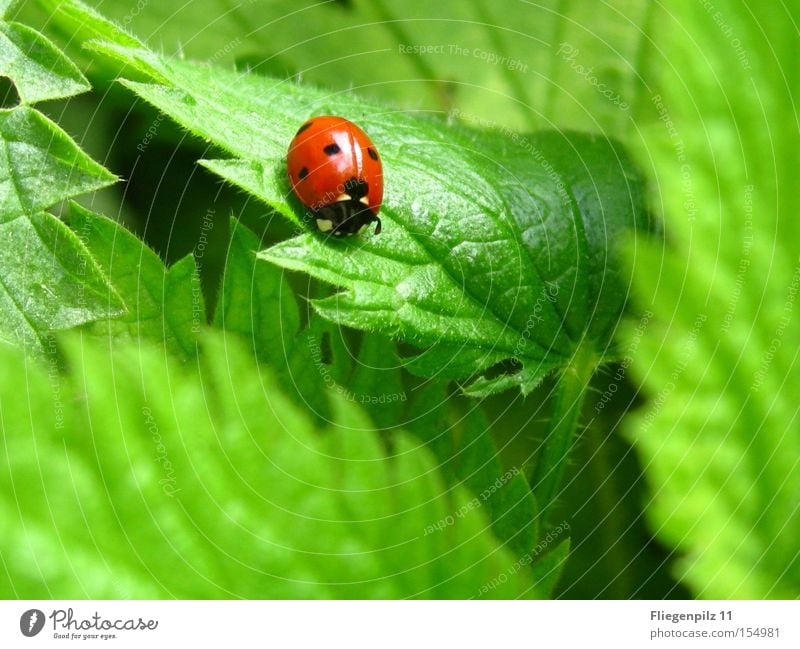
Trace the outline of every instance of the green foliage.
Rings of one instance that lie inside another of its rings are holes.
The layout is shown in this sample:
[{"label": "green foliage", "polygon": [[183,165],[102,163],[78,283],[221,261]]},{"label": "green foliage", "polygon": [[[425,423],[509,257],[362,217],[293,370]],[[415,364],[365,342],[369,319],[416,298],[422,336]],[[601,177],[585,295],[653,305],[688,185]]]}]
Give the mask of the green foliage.
[{"label": "green foliage", "polygon": [[[399,227],[378,238],[335,246],[313,233],[279,244],[261,254],[263,258],[349,289],[345,293],[313,302],[324,317],[355,328],[388,332],[427,350],[408,364],[412,372],[462,380],[477,375],[465,391],[478,396],[517,386],[528,394],[551,369],[566,366],[582,341],[602,359],[624,305],[623,274],[616,270],[608,242],[645,225],[638,179],[629,164],[609,142],[577,135],[536,134],[518,148],[492,134],[471,133],[463,139],[429,131],[431,125],[395,124],[395,131],[407,130],[415,143],[381,148],[390,179],[395,177],[397,198],[388,198],[384,211]],[[513,359],[509,373],[479,375],[491,367]],[[474,157],[475,150],[489,157]]]},{"label": "green foliage", "polygon": [[[518,129],[562,127],[621,134],[629,127],[638,80],[637,70],[653,5],[646,0],[624,0],[610,4],[553,0],[522,4],[517,0],[434,3],[424,0],[406,0],[401,3],[373,0],[357,0],[347,3],[313,1],[228,3],[223,0],[207,0],[175,6],[150,2],[142,11],[124,1],[91,2],[110,18],[166,52],[260,74],[293,79],[345,92],[354,86],[358,94],[411,109],[443,113],[453,111],[473,119]],[[59,0],[44,0],[49,28],[59,27],[67,40],[91,35],[80,16]]]},{"label": "green foliage", "polygon": [[56,218],[46,213],[37,213],[27,217],[20,217],[0,225],[0,339],[10,343],[23,343],[38,348],[46,335],[50,332],[77,326],[91,320],[121,313],[123,307],[118,295],[109,288],[103,275],[74,234]]},{"label": "green foliage", "polygon": [[[4,371],[0,377],[0,394],[18,393],[15,400],[2,400],[3,449],[0,464],[0,541],[6,569],[0,575],[0,591],[24,598],[183,597],[187,598],[364,597],[512,597],[541,595],[527,569],[514,568],[514,558],[493,539],[482,511],[472,510],[438,533],[425,535],[424,529],[465,506],[470,496],[462,489],[445,489],[429,453],[402,433],[395,436],[395,455],[388,458],[359,409],[333,396],[334,419],[324,434],[316,433],[306,413],[283,394],[272,375],[229,339],[207,337],[199,365],[188,367],[166,359],[160,349],[120,344],[111,353],[73,339],[65,346],[71,373],[56,382],[16,351],[0,349]],[[480,594],[480,588],[502,576],[502,582]],[[49,470],[40,471],[43,457]]]},{"label": "green foliage", "polygon": [[348,387],[350,398],[360,403],[369,414],[371,418],[381,429],[390,430],[398,426],[398,422],[405,421],[404,415],[409,398],[402,374],[402,361],[398,356],[395,343],[388,338],[378,335],[371,335],[362,339],[355,365],[343,383]]},{"label": "green foliage", "polygon": [[[643,459],[653,495],[647,506],[651,524],[658,536],[683,554],[677,572],[697,596],[713,598],[795,598],[800,590],[800,556],[797,552],[800,523],[798,507],[800,443],[796,423],[800,382],[796,350],[800,341],[796,296],[800,282],[796,153],[800,144],[796,119],[800,88],[796,56],[800,42],[796,29],[800,14],[798,3],[784,3],[780,7],[720,1],[710,10],[700,2],[675,6],[658,21],[648,80],[657,95],[649,98],[660,120],[646,133],[647,154],[654,162],[673,244],[665,251],[652,243],[632,251],[640,300],[655,314],[657,324],[628,339],[639,348],[632,367],[651,399],[647,408],[627,421],[627,430]],[[668,66],[655,52],[669,52]],[[678,21],[682,29],[670,28],[671,20]]]},{"label": "green foliage", "polygon": [[323,352],[323,346],[330,347],[333,333],[332,327],[315,318],[305,328],[301,328],[300,313],[294,294],[281,269],[258,261],[256,255],[260,242],[254,234],[239,222],[231,220],[231,236],[227,250],[225,268],[220,286],[212,324],[248,347],[259,361],[271,364],[284,390],[304,405],[320,425],[328,422],[333,415],[329,398],[334,394],[344,394],[343,384],[352,369],[343,363],[346,353],[337,348],[336,359],[329,359]]},{"label": "green foliage", "polygon": [[[0,449],[0,594],[22,597],[524,597],[558,594],[569,597],[795,597],[800,590],[797,406],[798,195],[794,188],[800,79],[797,1],[774,6],[722,0],[666,8],[641,0],[610,3],[541,2],[451,3],[366,1],[149,4],[104,0],[99,12],[75,0],[0,1],[0,82],[15,87],[21,105],[0,111]],[[383,234],[333,242],[319,235],[286,182],[285,147],[303,120],[331,111],[362,124],[378,144],[387,174]],[[90,199],[120,223],[66,201],[117,180],[78,148],[78,141],[127,181]],[[646,317],[615,340],[633,286]],[[664,241],[635,236],[651,228],[645,203],[666,221]],[[645,198],[643,177],[613,136],[635,150],[654,191]],[[612,377],[591,375],[600,363],[622,359]],[[71,98],[89,88],[84,73],[100,90],[95,97]],[[582,399],[601,391],[592,419]]]},{"label": "green foliage", "polygon": [[72,96],[90,89],[89,84],[75,65],[47,39],[33,29],[17,23],[0,22],[0,74],[8,77],[15,81],[19,95],[23,102],[30,103],[50,99]]},{"label": "green foliage", "polygon": [[4,152],[0,164],[0,186],[4,187],[0,201],[0,224],[24,215],[31,215],[51,206],[61,200],[106,186],[115,181],[115,177],[81,151],[71,138],[37,110],[26,107],[18,107],[10,110],[0,110],[0,138]]},{"label": "green foliage", "polygon": [[[290,198],[284,165],[285,147],[299,124],[311,114],[330,112],[360,116],[381,151],[389,184],[383,212],[389,224],[384,235],[333,245],[315,233],[304,234],[264,251],[261,257],[345,288],[347,292],[313,302],[319,313],[340,324],[399,337],[427,350],[409,365],[417,373],[472,381],[468,391],[479,396],[515,386],[529,393],[549,371],[565,366],[583,341],[602,359],[623,308],[626,277],[617,269],[612,245],[623,233],[647,227],[638,175],[621,150],[606,139],[574,134],[541,133],[528,138],[514,139],[401,114],[379,115],[380,108],[352,98],[337,98],[310,88],[161,57],[149,51],[110,43],[94,43],[93,48],[153,78],[158,84],[126,81],[125,85],[195,133],[239,157],[236,161],[207,161],[208,168],[251,192],[296,223],[305,223],[304,209]],[[485,374],[491,366],[511,361],[513,370],[492,377]]]},{"label": "green foliage", "polygon": [[230,333],[236,333],[248,342],[256,357],[276,367],[285,366],[287,357],[294,345],[300,328],[298,307],[291,288],[280,270],[265,264],[257,263],[256,254],[260,242],[250,231],[236,221],[231,221],[232,234],[219,296],[213,320],[214,325]]},{"label": "green foliage", "polygon": [[129,309],[123,317],[87,324],[84,328],[85,332],[108,337],[116,342],[129,339],[164,343],[175,354],[190,355],[195,353],[197,336],[205,322],[205,310],[194,258],[190,255],[167,269],[161,259],[139,239],[120,225],[73,203],[70,207],[69,223],[98,262],[114,288],[108,290],[118,292]]},{"label": "green foliage", "polygon": [[486,508],[495,528],[496,535],[521,556],[531,551],[539,542],[539,534],[536,503],[523,473],[524,468],[514,467],[506,470],[502,467],[489,434],[489,426],[485,416],[474,406],[465,412],[460,412],[443,385],[434,384],[423,389],[409,407],[413,414],[411,430],[427,443],[439,459],[444,473],[456,483],[464,483],[476,497],[472,505]]},{"label": "green foliage", "polygon": [[[80,241],[53,216],[41,211],[67,198],[108,185],[115,177],[83,153],[67,134],[36,110],[24,105],[0,111],[0,241],[0,340],[28,345],[37,350],[49,332],[120,314],[124,306]],[[0,74],[11,79],[24,103],[69,96],[88,89],[88,84],[76,67],[46,38],[24,25],[0,21]]]}]

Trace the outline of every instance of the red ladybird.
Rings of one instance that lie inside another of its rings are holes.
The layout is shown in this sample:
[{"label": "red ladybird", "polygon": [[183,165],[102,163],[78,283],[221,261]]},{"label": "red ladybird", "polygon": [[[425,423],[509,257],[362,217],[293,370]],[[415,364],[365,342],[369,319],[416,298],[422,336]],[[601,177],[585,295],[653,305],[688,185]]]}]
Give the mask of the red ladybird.
[{"label": "red ladybird", "polygon": [[381,205],[383,193],[382,167],[380,158],[372,141],[359,127],[342,117],[325,115],[311,118],[299,128],[289,147],[288,156],[288,172],[293,191],[300,201],[311,210],[320,231],[338,236],[360,233],[373,222],[377,223],[375,233],[380,234],[381,222],[377,215]]}]

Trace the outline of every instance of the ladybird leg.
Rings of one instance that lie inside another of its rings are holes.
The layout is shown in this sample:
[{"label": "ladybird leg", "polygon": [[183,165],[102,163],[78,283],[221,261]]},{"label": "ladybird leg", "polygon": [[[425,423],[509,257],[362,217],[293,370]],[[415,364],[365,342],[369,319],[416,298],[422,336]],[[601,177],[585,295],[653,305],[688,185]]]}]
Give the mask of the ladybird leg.
[{"label": "ladybird leg", "polygon": [[377,224],[374,233],[375,234],[377,235],[381,233],[382,227],[381,219],[375,215],[374,220],[375,220]]}]

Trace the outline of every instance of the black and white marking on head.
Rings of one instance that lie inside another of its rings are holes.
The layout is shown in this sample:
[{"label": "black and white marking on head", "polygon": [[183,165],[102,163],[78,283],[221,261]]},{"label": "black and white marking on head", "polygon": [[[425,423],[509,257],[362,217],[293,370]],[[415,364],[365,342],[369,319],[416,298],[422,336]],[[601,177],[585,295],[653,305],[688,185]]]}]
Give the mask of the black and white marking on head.
[{"label": "black and white marking on head", "polygon": [[368,183],[362,179],[351,177],[344,184],[345,193],[353,200],[358,200],[368,195],[369,189]]},{"label": "black and white marking on head", "polygon": [[337,143],[333,143],[324,147],[323,150],[326,155],[330,156],[340,153],[341,149]]}]

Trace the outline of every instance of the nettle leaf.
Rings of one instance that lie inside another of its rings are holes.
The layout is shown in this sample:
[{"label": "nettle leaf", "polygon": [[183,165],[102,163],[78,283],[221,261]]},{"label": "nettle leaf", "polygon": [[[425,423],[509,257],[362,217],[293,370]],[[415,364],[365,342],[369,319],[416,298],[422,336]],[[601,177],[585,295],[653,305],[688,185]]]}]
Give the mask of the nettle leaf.
[{"label": "nettle leaf", "polygon": [[390,431],[400,422],[409,397],[404,385],[401,370],[403,364],[396,351],[396,343],[383,336],[375,334],[361,338],[357,361],[351,374],[344,381],[346,398],[357,403],[366,410],[373,422],[382,429]]},{"label": "nettle leaf", "polygon": [[228,332],[237,334],[243,338],[253,350],[255,356],[278,367],[285,366],[299,331],[299,312],[293,292],[280,269],[256,261],[256,254],[260,242],[254,234],[236,220],[231,221],[231,233],[224,273],[213,319],[214,325]]},{"label": "nettle leaf", "polygon": [[70,377],[59,382],[55,409],[52,376],[15,350],[0,349],[0,394],[14,394],[0,409],[4,440],[0,453],[0,556],[6,569],[0,572],[0,592],[20,598],[456,598],[544,596],[527,567],[522,565],[493,538],[484,513],[474,509],[437,535],[423,535],[426,526],[465,506],[470,497],[463,489],[447,489],[429,452],[402,432],[396,436],[395,454],[389,458],[361,410],[339,397],[333,397],[333,422],[325,432],[315,429],[304,408],[285,396],[272,375],[231,338],[218,335],[206,339],[198,364],[182,364],[145,345],[116,344],[113,351],[65,340]]},{"label": "nettle leaf", "polygon": [[[233,11],[223,3],[184,3],[179,5],[151,2],[134,12],[125,2],[104,2],[101,11],[135,30],[144,41],[157,43],[164,52],[198,60],[213,60],[225,67],[246,66],[255,73],[298,78],[338,90],[349,90],[356,70],[369,70],[369,79],[355,75],[358,94],[424,111],[450,111],[520,128],[554,126],[623,134],[630,128],[632,95],[639,78],[636,65],[647,42],[652,3],[647,0],[626,0],[622,5],[541,0],[535,3],[512,0],[496,0],[490,4],[477,2],[438,3],[427,0],[405,0],[401,2],[329,2],[297,4],[288,12],[284,3],[240,2]],[[48,28],[56,22],[67,39],[81,31],[86,21],[61,18],[70,6],[60,0],[38,0],[48,8]],[[303,34],[302,45],[298,44],[297,34]]]},{"label": "nettle leaf", "polygon": [[538,587],[552,594],[556,588],[563,572],[570,553],[571,545],[570,538],[558,541],[559,537],[554,535],[552,542],[548,543],[548,536],[536,546],[531,554],[533,562],[531,568]]},{"label": "nettle leaf", "polygon": [[[29,13],[39,13],[39,20],[44,19],[47,29],[57,34],[68,49],[71,45],[70,55],[97,74],[107,75],[112,78],[124,72],[127,76],[136,72],[130,68],[124,69],[106,57],[86,59],[86,51],[80,47],[90,40],[107,40],[135,48],[145,48],[143,42],[128,32],[126,28],[112,22],[99,13],[94,8],[75,0],[37,0],[36,4]],[[126,26],[130,25],[131,13],[130,8],[126,8],[122,23]],[[151,68],[143,78],[150,78],[158,72]],[[145,61],[139,61],[138,66],[146,65]],[[139,13],[144,7],[140,7],[135,10]],[[112,8],[107,5],[104,10]]]},{"label": "nettle leaf", "polygon": [[[800,72],[796,64],[798,4],[772,6],[720,1],[712,14],[702,3],[677,6],[655,24],[647,83],[659,93],[651,100],[657,114],[646,134],[646,154],[657,170],[671,244],[666,250],[652,243],[630,250],[630,259],[643,270],[636,275],[636,293],[653,318],[645,332],[633,325],[627,340],[638,350],[630,367],[650,402],[627,422],[626,431],[634,441],[654,493],[646,508],[655,534],[679,551],[678,575],[698,597],[716,599],[796,598],[800,590],[800,508],[800,437],[797,429],[800,331],[796,299],[800,285],[797,174],[798,133],[795,113],[800,97]],[[736,39],[719,37],[729,28]],[[669,51],[669,66],[658,56]]]},{"label": "nettle leaf", "polygon": [[0,143],[2,147],[0,154],[0,224],[23,215],[34,214],[64,199],[104,187],[115,182],[116,177],[86,155],[66,133],[40,113],[32,108],[22,106],[9,110],[0,110]]},{"label": "nettle leaf", "polygon": [[111,317],[124,313],[124,305],[115,291],[108,286],[105,276],[78,238],[57,218],[47,213],[35,213],[28,218],[22,217],[0,223],[0,334],[0,339],[39,347],[48,332],[69,328],[102,317]]},{"label": "nettle leaf", "polygon": [[0,75],[8,77],[13,81],[22,102],[29,103],[52,99],[68,97],[90,90],[90,86],[77,67],[50,41],[33,29],[18,23],[8,23],[0,21]]},{"label": "nettle leaf", "polygon": [[73,203],[70,206],[69,224],[85,244],[110,281],[107,291],[109,295],[119,293],[127,306],[127,312],[123,317],[86,324],[84,333],[111,337],[115,342],[129,338],[136,340],[163,341],[172,352],[184,356],[194,355],[197,347],[197,336],[206,322],[205,306],[199,277],[193,256],[189,255],[167,269],[161,258],[140,239],[117,223]]},{"label": "nettle leaf", "polygon": [[245,343],[257,359],[270,365],[284,390],[298,400],[319,423],[328,422],[332,416],[330,397],[335,392],[342,395],[341,383],[349,374],[349,368],[344,367],[345,351],[331,330],[333,325],[315,316],[304,330],[300,328],[300,312],[293,292],[282,269],[259,261],[256,256],[261,243],[255,234],[238,221],[232,220],[230,241],[227,253],[225,267],[212,322],[213,326]]},{"label": "nettle leaf", "polygon": [[337,396],[366,410],[372,422],[380,427],[394,428],[407,397],[400,381],[399,370],[401,363],[394,354],[394,343],[379,336],[372,336],[362,339],[357,359],[344,340],[343,331],[334,324],[313,315],[305,328],[300,328],[300,313],[294,293],[286,279],[284,270],[258,260],[256,256],[260,243],[255,234],[235,219],[231,221],[231,235],[224,272],[212,324],[226,333],[236,337],[246,344],[256,358],[270,365],[286,393],[295,396],[320,423],[328,422],[334,414],[331,408],[331,396]]},{"label": "nettle leaf", "polygon": [[448,395],[446,385],[434,383],[419,390],[408,409],[411,430],[433,450],[440,462],[441,471],[454,482],[466,485],[475,496],[473,503],[476,507],[485,508],[492,521],[496,536],[504,541],[519,556],[525,556],[532,552],[538,541],[539,534],[536,503],[523,472],[525,467],[503,468],[491,438],[490,426],[484,414],[471,403],[467,411]]},{"label": "nettle leaf", "polygon": [[[72,0],[37,0],[37,4],[45,10],[51,20],[47,23],[69,34],[82,43],[91,39],[109,39],[121,44],[136,47],[143,47],[143,42],[131,34],[123,28],[104,17],[93,8],[81,2]],[[125,13],[130,13],[128,8]]]},{"label": "nettle leaf", "polygon": [[[57,219],[42,210],[65,198],[108,185],[115,177],[87,157],[64,132],[37,111],[26,106],[0,111],[0,249],[0,336],[9,342],[20,342],[37,347],[48,332],[72,327],[92,320],[122,314],[124,306],[118,295],[109,288],[100,269],[75,235]],[[46,93],[46,83],[34,76],[29,91]],[[16,83],[30,72],[18,59]]]},{"label": "nettle leaf", "polygon": [[[93,48],[153,76],[158,83],[122,82],[194,133],[235,154],[237,161],[207,161],[206,166],[266,201],[271,206],[307,230],[305,210],[290,196],[284,160],[287,145],[297,128],[310,115],[332,112],[352,117],[367,130],[380,149],[384,164],[386,195],[382,213],[386,223],[385,234],[337,243],[310,231],[261,253],[262,258],[346,289],[341,294],[312,302],[320,314],[342,325],[389,334],[426,350],[409,365],[419,373],[473,381],[467,390],[482,396],[514,385],[529,393],[549,371],[565,366],[582,343],[601,359],[624,306],[628,279],[615,263],[614,248],[622,233],[647,228],[639,176],[624,152],[607,139],[581,134],[540,133],[527,137],[468,129],[391,111],[362,101],[284,82],[161,57],[145,50],[101,42]],[[488,369],[502,363],[501,370],[487,374]]]},{"label": "nettle leaf", "polygon": [[[52,216],[41,212],[65,199],[109,185],[117,179],[86,155],[65,132],[36,110],[23,105],[12,109],[0,109],[0,303],[0,336],[7,341],[27,344],[42,351],[41,342],[49,332],[124,313],[124,306],[116,292],[110,289],[101,271],[77,237]],[[47,39],[22,24],[0,22],[0,73],[13,81],[23,102],[66,97],[89,89],[88,84],[77,68]],[[3,14],[10,8],[7,2],[2,8]]]},{"label": "nettle leaf", "polygon": [[[408,428],[434,452],[439,462],[439,469],[451,484],[466,486],[474,497],[464,508],[426,528],[425,534],[437,534],[469,511],[480,509],[490,518],[494,534],[516,558],[519,565],[529,566],[538,588],[552,594],[569,556],[569,525],[564,522],[545,529],[539,506],[526,477],[527,466],[503,466],[492,438],[492,425],[474,400],[459,399],[440,382],[433,382],[417,390],[407,409]],[[484,585],[483,592],[489,592],[498,585],[490,582]]]}]

